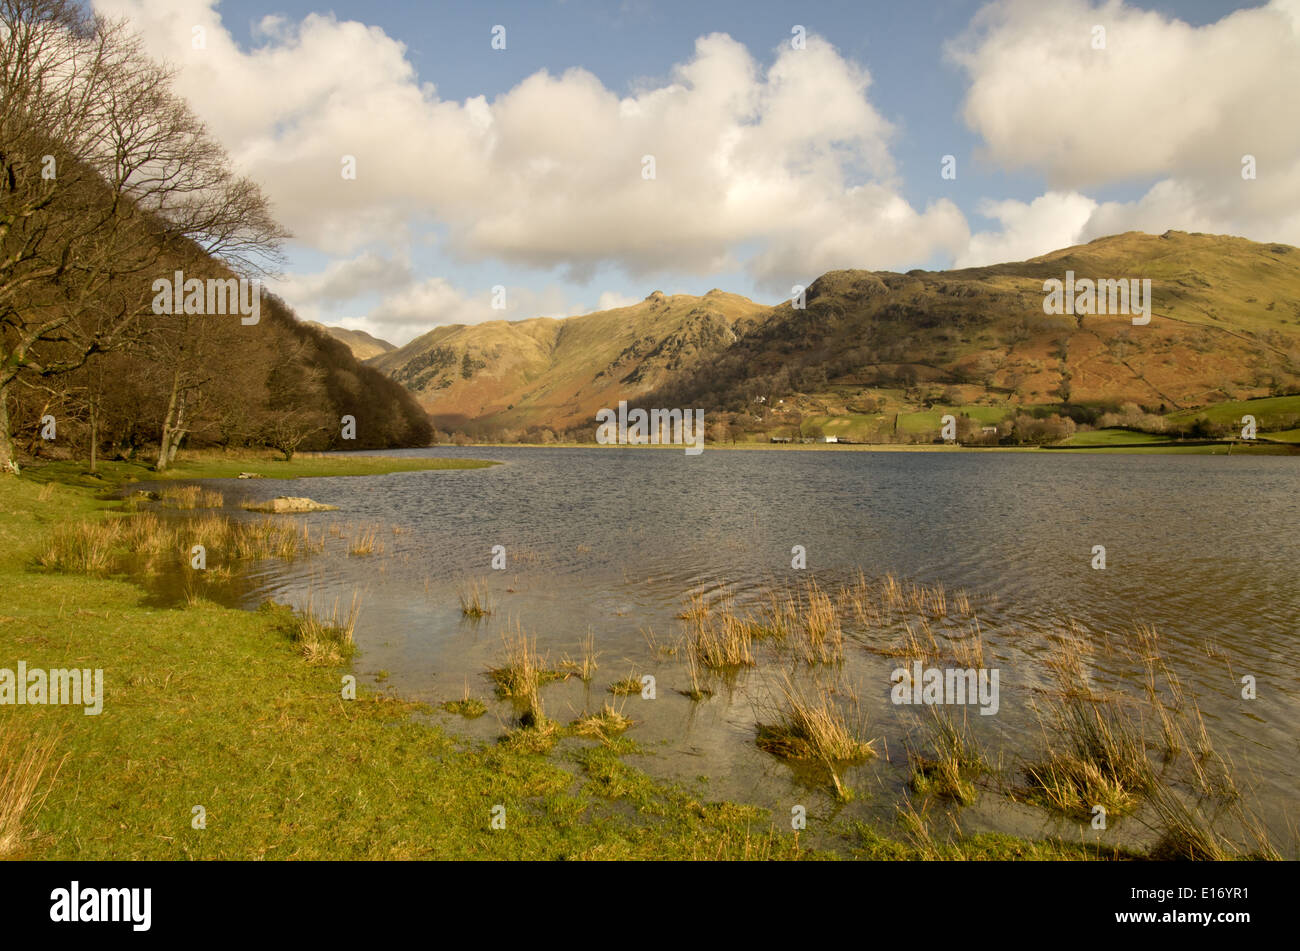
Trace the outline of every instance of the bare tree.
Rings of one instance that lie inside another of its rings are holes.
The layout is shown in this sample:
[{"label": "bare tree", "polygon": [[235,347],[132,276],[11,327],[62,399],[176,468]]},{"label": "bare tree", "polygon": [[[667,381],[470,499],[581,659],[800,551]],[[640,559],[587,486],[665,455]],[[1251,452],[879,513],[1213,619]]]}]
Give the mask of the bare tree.
[{"label": "bare tree", "polygon": [[273,222],[266,199],[256,185],[231,173],[227,156],[185,104],[171,90],[171,72],[147,58],[125,24],[86,14],[75,0],[0,0],[0,468],[14,468],[7,404],[10,389],[20,374],[52,376],[79,368],[89,356],[119,346],[137,331],[151,299],[151,284],[172,256],[195,248],[248,275],[267,273],[278,261],[279,242],[286,234]]}]

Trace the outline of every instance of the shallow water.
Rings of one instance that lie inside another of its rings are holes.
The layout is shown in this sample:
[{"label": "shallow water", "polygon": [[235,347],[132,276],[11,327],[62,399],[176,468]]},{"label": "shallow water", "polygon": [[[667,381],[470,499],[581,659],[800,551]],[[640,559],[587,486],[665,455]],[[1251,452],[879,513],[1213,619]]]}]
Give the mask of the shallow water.
[{"label": "shallow water", "polygon": [[[637,724],[629,733],[650,755],[633,760],[653,774],[699,785],[702,794],[759,803],[782,815],[802,803],[811,817],[837,812],[890,819],[906,785],[908,740],[917,738],[918,711],[890,703],[890,672],[904,662],[874,652],[880,636],[852,629],[842,668],[807,671],[760,647],[758,667],[716,684],[716,696],[698,704],[675,692],[688,684],[683,658],[654,650],[643,632],[666,644],[678,638],[683,600],[691,592],[717,598],[725,586],[742,607],[769,586],[784,587],[810,576],[832,591],[861,571],[970,591],[986,645],[986,665],[1000,670],[1000,713],[971,721],[1012,775],[1016,758],[1031,754],[1041,734],[1029,703],[1046,678],[1041,658],[1071,618],[1099,645],[1131,638],[1135,623],[1157,628],[1164,657],[1199,704],[1217,749],[1233,761],[1240,784],[1271,826],[1276,844],[1293,857],[1300,696],[1298,685],[1300,471],[1292,458],[1039,453],[779,452],[708,450],[698,457],[667,450],[448,447],[406,453],[499,460],[493,469],[301,480],[214,480],[232,509],[242,499],[302,494],[341,507],[339,512],[295,516],[317,529],[339,526],[323,554],[290,562],[264,561],[241,579],[241,599],[329,602],[362,591],[357,670],[404,696],[435,702],[471,694],[492,697],[482,671],[500,655],[502,630],[519,622],[554,663],[593,633],[601,667],[589,687],[574,679],[544,688],[547,714],[564,720],[611,699],[604,686],[630,672],[656,676],[658,696],[615,701]],[[754,731],[785,668],[854,692],[881,757],[844,773],[859,795],[845,807],[834,802],[817,778],[757,750]],[[1013,803],[986,786],[975,805],[953,812],[962,829],[1079,835],[1080,825]],[[1090,658],[1098,684],[1139,695],[1142,673],[1121,651],[1100,649]],[[470,577],[489,583],[496,613],[477,623],[461,617],[457,590]],[[453,729],[490,739],[509,725],[510,705],[498,702],[477,722],[446,716]],[[351,557],[342,538],[362,526],[379,526],[383,552]],[[1146,833],[1137,819],[1113,822],[1105,840],[1141,842]],[[1257,677],[1258,699],[1242,700],[1240,679]],[[507,570],[490,571],[493,545],[506,549]],[[807,550],[807,572],[790,568],[795,544]],[[1107,568],[1092,569],[1093,545],[1105,545]]]}]

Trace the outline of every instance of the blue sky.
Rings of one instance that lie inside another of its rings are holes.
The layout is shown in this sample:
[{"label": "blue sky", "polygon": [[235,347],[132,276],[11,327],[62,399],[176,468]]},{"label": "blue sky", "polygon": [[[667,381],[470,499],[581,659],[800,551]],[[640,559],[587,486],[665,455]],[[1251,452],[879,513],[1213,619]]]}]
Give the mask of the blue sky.
[{"label": "blue sky", "polygon": [[[413,184],[409,202],[385,186],[382,200],[406,210],[403,251],[391,219],[366,240],[337,241],[357,217],[325,220],[299,209],[313,194],[292,188],[290,171],[245,161],[301,236],[289,246],[289,280],[281,290],[304,315],[403,338],[421,330],[420,300],[431,300],[428,321],[503,316],[455,304],[456,297],[477,299],[499,284],[522,291],[508,318],[535,316],[527,308],[564,313],[593,309],[600,299],[638,299],[655,289],[701,293],[718,286],[770,302],[782,297],[787,281],[815,278],[822,265],[898,270],[985,262],[999,253],[1044,253],[1038,243],[1092,237],[1104,226],[1209,228],[1286,241],[1295,215],[1291,184],[1281,185],[1282,209],[1237,217],[1205,198],[1204,135],[1217,135],[1230,157],[1261,146],[1230,110],[1258,97],[1248,85],[1224,93],[1212,74],[1218,69],[1241,71],[1223,55],[1249,57],[1248,38],[1276,33],[1296,4],[1282,0],[1251,18],[1224,18],[1251,5],[1203,1],[1155,4],[1009,3],[979,44],[973,24],[989,4],[960,0],[930,3],[622,2],[417,3],[224,0],[104,0],[96,6],[133,17],[145,28],[151,49],[193,74],[180,86],[237,158],[264,154],[267,137],[295,155],[327,133],[293,133],[307,123],[300,114],[266,119],[262,130],[246,114],[252,106],[210,96],[211,81],[242,58],[255,76],[258,53],[301,54],[299,73],[313,68],[298,31],[315,14],[362,58],[382,58],[381,38],[401,43],[413,76],[410,85],[433,84],[436,101],[459,106],[479,96],[492,108],[542,71],[558,78],[574,66],[593,75],[604,92],[621,99],[682,83],[677,68],[699,56],[698,39],[722,32],[751,56],[760,84],[789,46],[794,23],[828,44],[827,68],[869,71],[860,134],[841,150],[829,175],[842,174],[844,194],[863,182],[881,183],[918,216],[936,203],[952,202],[904,233],[934,232],[891,255],[899,242],[863,240],[865,221],[845,222],[843,238],[806,255],[781,250],[782,239],[739,222],[697,240],[726,261],[706,270],[609,237],[609,255],[549,240],[538,214],[565,218],[564,206],[517,210],[495,208],[491,236],[480,235],[472,207],[450,210],[456,195],[428,197]],[[1079,101],[1059,103],[1121,151],[1149,152],[1115,163],[1100,150],[1077,159],[1054,153],[1032,137],[1062,136],[1052,110],[1063,89]],[[347,280],[327,281],[322,275],[368,255],[368,273],[383,273],[374,259],[404,259],[409,283],[446,282],[384,309],[391,289],[360,281],[349,298]],[[1048,61],[1084,55],[1077,77],[999,115],[1000,103],[1019,101],[1015,57],[1025,63],[1020,81],[1030,90],[1045,79],[1031,43],[1034,30],[1067,47]],[[1203,83],[1217,131],[1202,116],[1164,134],[1177,148],[1134,140],[1144,127],[1143,101],[1166,122],[1182,85],[1190,102],[1204,102],[1197,85]],[[218,23],[233,45],[220,62],[211,43],[203,81],[191,52],[175,53],[175,33],[188,21]],[[330,91],[304,95],[302,113],[349,96],[347,68]],[[1086,31],[1093,22],[1109,25],[1112,51],[1086,59]],[[374,102],[402,84],[390,74],[357,82]],[[978,63],[960,64],[946,51],[963,37],[981,53]],[[624,212],[628,226],[675,241],[673,230]],[[1297,158],[1293,135],[1263,143],[1288,164]],[[816,146],[790,146],[793,166],[822,162]],[[437,179],[443,168],[432,161],[422,171],[406,163],[399,174]],[[888,152],[888,171],[857,159],[878,146]],[[373,29],[361,40],[347,40],[342,25],[352,20]],[[885,214],[882,195],[845,215]],[[401,129],[383,128],[374,139],[391,138],[389,152],[403,148]],[[489,46],[494,24],[507,27],[506,51]],[[957,157],[957,179],[939,177],[944,154]],[[1147,64],[1168,56],[1171,75],[1153,78]],[[1011,202],[1007,219],[988,214],[990,202]],[[1126,69],[1133,75],[1131,100],[1115,82]],[[778,174],[754,187],[778,191],[788,183]],[[1288,36],[1272,56],[1298,52]],[[269,14],[282,19],[270,33],[259,26]],[[165,8],[174,20],[165,29],[153,15]],[[581,116],[557,111],[557,124],[577,122]],[[816,229],[836,228],[821,208]],[[513,169],[504,163],[493,173],[504,182]],[[572,107],[572,98],[552,89],[555,101]],[[805,98],[802,113],[811,116],[818,102]],[[392,112],[373,105],[377,125]],[[972,100],[979,106],[974,122],[965,114]],[[267,84],[257,92],[274,98],[278,88]],[[319,191],[319,203],[330,204],[334,192]],[[609,208],[622,208],[623,197],[610,195]],[[873,115],[890,127],[879,133]],[[963,228],[976,238],[963,246]],[[1215,68],[1198,69],[1209,55]]]}]

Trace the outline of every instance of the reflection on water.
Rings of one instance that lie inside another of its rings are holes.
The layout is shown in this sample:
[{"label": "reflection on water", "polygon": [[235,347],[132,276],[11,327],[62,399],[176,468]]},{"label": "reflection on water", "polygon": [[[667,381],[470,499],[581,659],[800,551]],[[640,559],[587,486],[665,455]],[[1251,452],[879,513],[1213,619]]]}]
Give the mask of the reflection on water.
[{"label": "reflection on water", "polygon": [[[604,687],[631,672],[657,677],[657,699],[620,701],[651,773],[703,785],[709,795],[756,802],[788,815],[791,804],[889,818],[907,780],[906,748],[919,714],[889,702],[890,673],[900,662],[871,649],[890,633],[845,626],[850,638],[843,667],[804,672],[855,692],[882,756],[846,774],[861,795],[843,808],[754,745],[755,722],[772,701],[785,663],[769,651],[699,704],[676,692],[690,682],[683,653],[654,648],[676,641],[685,597],[728,590],[740,607],[811,576],[827,589],[887,574],[970,592],[986,645],[986,665],[1001,669],[999,715],[973,718],[984,740],[1008,757],[1030,753],[1040,734],[1028,703],[1044,679],[1042,654],[1072,618],[1095,640],[1130,638],[1137,622],[1156,626],[1165,658],[1199,703],[1211,734],[1279,834],[1297,786],[1297,645],[1300,477],[1291,458],[1130,455],[707,451],[698,456],[655,450],[476,448],[409,451],[500,460],[494,468],[280,482],[217,480],[232,511],[241,499],[293,494],[340,506],[339,512],[297,516],[317,531],[338,533],[320,556],[255,564],[240,581],[244,603],[334,598],[362,590],[358,672],[388,671],[385,688],[433,703],[470,693],[491,698],[483,670],[500,655],[502,629],[519,621],[553,660],[579,655],[586,634],[593,633],[601,667],[589,686],[575,678],[544,688],[548,714],[566,718],[611,699]],[[990,792],[958,815],[965,831],[1078,832]],[[1141,674],[1122,652],[1099,650],[1091,659],[1099,684],[1139,691]],[[458,590],[471,577],[488,583],[497,611],[477,623],[461,617]],[[500,733],[511,708],[496,703],[493,715],[452,727],[487,739]],[[382,552],[350,556],[346,537],[377,526]],[[1258,680],[1258,700],[1242,701],[1240,679],[1248,673]],[[807,551],[807,572],[791,570],[793,546]],[[506,550],[507,570],[489,570],[494,547]],[[1095,545],[1106,546],[1106,569],[1091,568]],[[1294,852],[1294,840],[1277,835],[1285,852]]]}]

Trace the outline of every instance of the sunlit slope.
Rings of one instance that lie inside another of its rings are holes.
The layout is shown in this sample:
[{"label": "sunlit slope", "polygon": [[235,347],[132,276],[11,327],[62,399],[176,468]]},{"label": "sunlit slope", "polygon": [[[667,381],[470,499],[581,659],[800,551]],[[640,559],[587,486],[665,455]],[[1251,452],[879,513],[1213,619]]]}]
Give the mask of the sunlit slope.
[{"label": "sunlit slope", "polygon": [[[741,405],[746,392],[811,393],[827,388],[843,396],[846,388],[877,389],[931,383],[957,387],[960,401],[1014,405],[1127,401],[1171,410],[1288,391],[1300,385],[1300,249],[1236,238],[1171,232],[1158,236],[1135,232],[1109,237],[1023,262],[943,272],[832,271],[809,287],[806,310],[784,302],[709,367],[662,398],[703,399],[706,405]],[[1135,327],[1130,314],[1049,315],[1043,312],[1044,280],[1063,279],[1068,269],[1079,279],[1151,279],[1151,321]]]},{"label": "sunlit slope", "polygon": [[703,296],[653,294],[636,305],[560,320],[549,318],[440,327],[371,363],[412,389],[440,429],[458,429],[472,423],[512,427],[537,425],[564,428],[593,418],[597,410],[667,383],[681,368],[695,367],[736,340],[737,324],[767,309],[739,295],[713,291]]},{"label": "sunlit slope", "polygon": [[[802,310],[788,301],[771,308],[716,289],[701,297],[653,294],[636,305],[577,317],[442,327],[370,362],[414,391],[440,429],[494,431],[544,426],[558,431],[591,421],[596,410],[622,399],[750,414],[760,396],[772,400],[755,414],[765,419],[781,397],[784,413],[823,417],[829,433],[834,419],[862,415],[850,428],[858,436],[894,430],[893,414],[926,410],[940,387],[945,405],[1009,407],[1134,403],[1162,414],[1221,402],[1300,392],[1300,249],[1224,236],[1170,232],[1155,236],[1131,231],[1021,262],[941,272],[828,271],[809,287]],[[1150,323],[1134,326],[1132,314],[1044,314],[1044,282],[1067,273],[1092,280],[1151,280]]]}]

